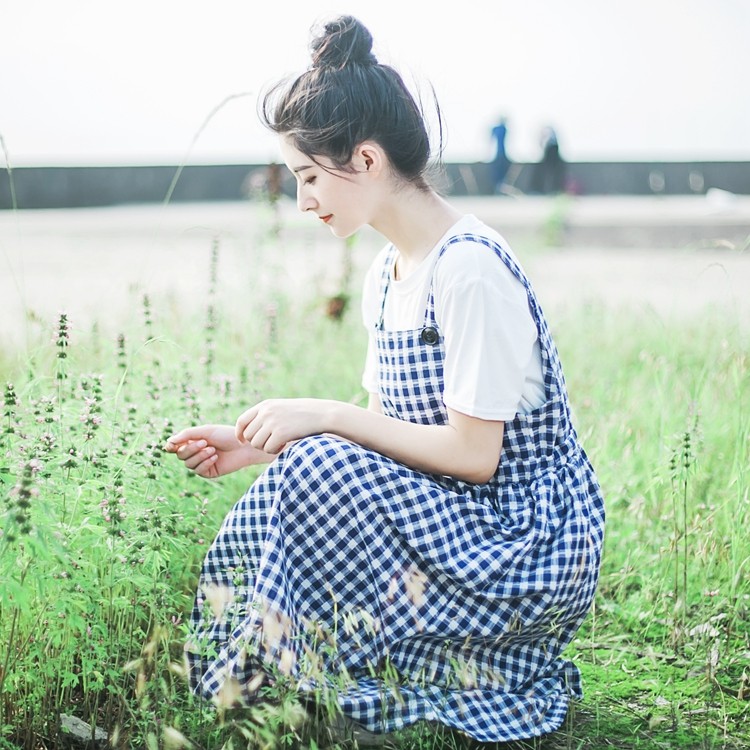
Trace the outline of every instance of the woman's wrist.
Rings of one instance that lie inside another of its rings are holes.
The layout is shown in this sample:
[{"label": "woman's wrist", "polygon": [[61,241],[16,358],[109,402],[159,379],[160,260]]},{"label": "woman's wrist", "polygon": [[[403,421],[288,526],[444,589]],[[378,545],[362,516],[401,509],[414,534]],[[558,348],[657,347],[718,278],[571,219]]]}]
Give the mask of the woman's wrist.
[{"label": "woman's wrist", "polygon": [[274,460],[276,456],[265,452],[259,449],[254,447],[249,443],[241,444],[240,451],[241,460],[244,467],[252,466],[260,464],[269,463]]},{"label": "woman's wrist", "polygon": [[321,432],[334,434],[347,438],[352,438],[352,410],[359,408],[349,403],[332,400],[326,403],[326,407],[323,416],[323,429]]}]

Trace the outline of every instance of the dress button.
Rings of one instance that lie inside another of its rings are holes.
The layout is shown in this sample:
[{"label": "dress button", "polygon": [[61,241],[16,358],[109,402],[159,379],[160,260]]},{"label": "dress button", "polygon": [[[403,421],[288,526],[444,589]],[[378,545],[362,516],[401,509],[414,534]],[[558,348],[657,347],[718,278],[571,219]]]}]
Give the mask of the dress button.
[{"label": "dress button", "polygon": [[422,342],[428,345],[433,346],[437,344],[439,340],[439,336],[437,330],[432,327],[427,327],[422,330],[421,334],[421,338]]}]

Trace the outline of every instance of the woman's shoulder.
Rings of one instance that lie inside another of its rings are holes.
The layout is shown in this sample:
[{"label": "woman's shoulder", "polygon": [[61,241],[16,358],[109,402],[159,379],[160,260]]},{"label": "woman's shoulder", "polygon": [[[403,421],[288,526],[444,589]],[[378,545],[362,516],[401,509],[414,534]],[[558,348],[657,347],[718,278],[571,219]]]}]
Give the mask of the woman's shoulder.
[{"label": "woman's shoulder", "polygon": [[509,244],[500,233],[473,215],[467,215],[456,223],[449,239],[442,245],[440,261],[437,265],[436,275],[455,280],[464,279],[468,281],[486,279],[490,277],[516,279],[503,258],[511,259],[515,265],[520,265]]},{"label": "woman's shoulder", "polygon": [[467,214],[462,217],[452,228],[449,236],[443,244],[443,255],[458,246],[465,252],[483,252],[482,247],[500,247],[504,252],[513,255],[509,244],[500,232],[472,214]]}]

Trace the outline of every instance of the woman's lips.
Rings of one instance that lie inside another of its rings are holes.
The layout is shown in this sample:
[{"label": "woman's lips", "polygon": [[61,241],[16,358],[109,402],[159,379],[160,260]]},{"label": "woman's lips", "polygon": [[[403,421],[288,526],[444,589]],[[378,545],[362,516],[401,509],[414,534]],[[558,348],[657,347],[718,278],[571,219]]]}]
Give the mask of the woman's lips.
[{"label": "woman's lips", "polygon": [[330,214],[323,216],[319,217],[323,222],[328,223],[332,217],[332,214]]}]

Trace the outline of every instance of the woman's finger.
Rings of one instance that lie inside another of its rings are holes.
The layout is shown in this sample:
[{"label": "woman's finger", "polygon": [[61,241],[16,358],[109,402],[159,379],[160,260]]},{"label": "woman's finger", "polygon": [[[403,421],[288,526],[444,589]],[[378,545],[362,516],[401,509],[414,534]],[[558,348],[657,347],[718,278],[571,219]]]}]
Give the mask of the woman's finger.
[{"label": "woman's finger", "polygon": [[263,450],[268,441],[271,436],[271,429],[264,425],[257,425],[251,424],[245,431],[243,435],[245,439],[251,446],[260,450]]},{"label": "woman's finger", "polygon": [[271,435],[264,445],[265,446],[261,449],[265,452],[272,455],[276,455],[282,451],[286,444],[286,441],[281,441],[273,435]]},{"label": "woman's finger", "polygon": [[179,459],[184,461],[193,456],[193,455],[207,446],[207,442],[203,439],[198,441],[189,441],[178,446],[174,451]]},{"label": "woman's finger", "polygon": [[218,454],[213,454],[200,462],[192,471],[200,476],[209,478],[215,476],[216,476],[216,464],[218,460]]},{"label": "woman's finger", "polygon": [[202,428],[198,427],[190,427],[182,430],[174,434],[167,439],[165,449],[169,452],[174,452],[175,446],[179,447],[181,444],[201,438],[202,432]]},{"label": "woman's finger", "polygon": [[[235,425],[235,434],[239,442],[245,442],[250,439],[246,437],[247,431],[257,417],[259,405],[255,405],[241,414],[238,418]],[[250,435],[254,434],[253,430]]]},{"label": "woman's finger", "polygon": [[195,471],[202,463],[216,455],[215,449],[211,446],[208,446],[190,455],[185,461],[185,466],[190,469]]}]

